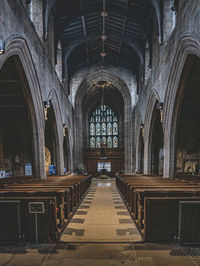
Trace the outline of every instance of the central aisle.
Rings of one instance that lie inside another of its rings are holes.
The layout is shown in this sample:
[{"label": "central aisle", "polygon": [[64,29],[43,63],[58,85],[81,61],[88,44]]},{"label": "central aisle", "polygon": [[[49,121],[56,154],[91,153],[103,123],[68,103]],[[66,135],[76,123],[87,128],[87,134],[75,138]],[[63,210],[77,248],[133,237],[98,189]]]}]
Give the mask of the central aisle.
[{"label": "central aisle", "polygon": [[115,181],[101,180],[93,180],[91,188],[86,197],[78,209],[68,225],[65,229],[61,237],[61,241],[70,242],[134,242],[143,241],[134,223],[115,186]]}]

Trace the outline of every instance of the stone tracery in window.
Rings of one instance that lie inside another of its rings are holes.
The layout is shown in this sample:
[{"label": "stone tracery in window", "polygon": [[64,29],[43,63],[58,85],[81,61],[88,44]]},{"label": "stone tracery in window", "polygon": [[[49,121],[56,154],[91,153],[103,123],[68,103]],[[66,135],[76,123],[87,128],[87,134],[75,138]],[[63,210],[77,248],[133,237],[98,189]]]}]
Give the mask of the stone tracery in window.
[{"label": "stone tracery in window", "polygon": [[118,136],[118,118],[117,116],[112,109],[104,104],[98,107],[91,115],[89,119],[90,139],[90,148],[118,148],[118,141],[119,143]]}]

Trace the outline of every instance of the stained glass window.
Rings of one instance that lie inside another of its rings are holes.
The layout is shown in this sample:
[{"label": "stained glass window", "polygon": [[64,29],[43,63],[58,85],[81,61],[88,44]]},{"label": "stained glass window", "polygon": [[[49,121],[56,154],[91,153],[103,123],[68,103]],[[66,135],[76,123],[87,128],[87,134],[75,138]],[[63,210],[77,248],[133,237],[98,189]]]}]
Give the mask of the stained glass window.
[{"label": "stained glass window", "polygon": [[95,125],[96,124],[92,123],[90,125],[90,135],[93,136],[95,135]]},{"label": "stained glass window", "polygon": [[101,141],[100,137],[97,137],[96,140],[96,146],[97,148],[101,148]]},{"label": "stained glass window", "polygon": [[109,122],[107,125],[107,135],[112,135],[112,123]]},{"label": "stained glass window", "polygon": [[107,148],[112,148],[113,144],[112,146],[112,137],[108,137],[107,140]]},{"label": "stained glass window", "polygon": [[118,126],[117,122],[114,122],[113,125],[113,135],[118,135]]},{"label": "stained glass window", "polygon": [[89,119],[90,135],[90,148],[118,148],[119,143],[118,134],[118,117],[111,108],[104,104],[105,105],[101,105],[91,114],[90,115]]},{"label": "stained glass window", "polygon": [[92,137],[90,139],[90,148],[95,148],[95,139],[96,138]]},{"label": "stained glass window", "polygon": [[113,139],[113,146],[114,148],[118,147],[118,137],[115,136]]},{"label": "stained glass window", "polygon": [[100,123],[97,123],[96,126],[96,135],[100,135],[101,130],[100,129]]}]

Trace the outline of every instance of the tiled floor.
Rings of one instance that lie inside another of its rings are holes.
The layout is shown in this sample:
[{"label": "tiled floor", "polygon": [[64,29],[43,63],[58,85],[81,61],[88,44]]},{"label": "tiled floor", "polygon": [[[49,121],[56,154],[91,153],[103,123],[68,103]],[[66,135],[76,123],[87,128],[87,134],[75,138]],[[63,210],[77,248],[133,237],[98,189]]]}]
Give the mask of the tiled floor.
[{"label": "tiled floor", "polygon": [[[12,247],[10,246],[0,247],[0,265],[9,266],[63,266],[67,265],[74,266],[200,266],[200,249],[196,247],[179,246],[174,244],[151,243],[133,242],[141,239],[137,231],[133,222],[112,182],[99,182],[95,181],[89,193],[69,225],[65,231],[61,241],[57,243],[36,245],[21,247]],[[92,242],[96,240],[99,243],[87,243],[90,241]],[[108,243],[103,242],[108,240]]]},{"label": "tiled floor", "polygon": [[92,184],[91,189],[75,214],[73,218],[67,227],[64,231],[62,236],[61,241],[70,242],[134,242],[143,241],[121,198],[115,186],[115,180],[95,180]]}]

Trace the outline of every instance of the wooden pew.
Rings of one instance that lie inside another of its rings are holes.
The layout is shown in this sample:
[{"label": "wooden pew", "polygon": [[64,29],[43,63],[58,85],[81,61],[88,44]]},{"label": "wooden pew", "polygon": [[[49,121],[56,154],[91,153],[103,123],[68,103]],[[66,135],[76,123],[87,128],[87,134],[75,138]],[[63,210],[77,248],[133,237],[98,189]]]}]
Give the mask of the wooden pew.
[{"label": "wooden pew", "polygon": [[[147,216],[149,220],[153,214],[151,211],[151,206],[149,210],[147,205],[145,206],[146,199],[153,197],[156,203],[157,205],[160,199],[176,199],[178,198],[192,200],[196,198],[200,197],[200,187],[199,180],[169,179],[164,179],[160,177],[153,177],[129,175],[118,175],[116,178],[116,184],[127,206],[131,212],[136,223],[141,232],[144,233],[145,240],[150,241],[155,241],[155,239],[159,241],[159,238],[150,235],[150,226],[145,219]],[[160,236],[161,241],[171,241],[170,237],[165,237]],[[148,225],[148,230],[144,227]],[[176,214],[176,220],[178,215]],[[155,217],[151,219],[156,219]]]},{"label": "wooden pew", "polygon": [[[200,197],[190,197],[192,198],[184,197],[146,197],[144,205],[145,210],[144,213],[145,214],[144,219],[144,228],[142,232],[145,241],[156,242],[172,242],[176,241],[180,236],[179,227],[179,223],[181,222],[181,218],[179,215],[180,207],[180,202],[191,202],[200,201]],[[194,241],[199,244],[200,243],[200,239],[199,222],[195,225],[194,223],[195,234],[194,233],[190,241]],[[183,229],[190,234],[191,227],[194,225],[190,224],[191,225]],[[191,220],[192,223],[192,217]]]},{"label": "wooden pew", "polygon": [[184,197],[189,198],[196,197],[200,197],[200,188],[173,188],[168,187],[164,188],[158,188],[140,189],[136,189],[135,194],[136,192],[137,197],[136,204],[135,202],[136,209],[134,215],[135,220],[140,228],[143,229],[144,209],[144,204],[145,198],[150,197]]},{"label": "wooden pew", "polygon": [[12,197],[12,199],[19,198],[25,198],[28,200],[32,198],[51,197],[56,200],[56,226],[58,225],[61,229],[66,221],[71,218],[75,209],[79,205],[85,194],[88,190],[91,184],[91,176],[79,175],[71,175],[69,176],[53,176],[43,180],[30,177],[5,178],[4,180],[0,180],[0,201],[5,198]]},{"label": "wooden pew", "polygon": [[59,231],[57,227],[56,215],[57,203],[55,197],[18,197],[0,197],[0,211],[2,215],[0,217],[0,242],[3,243],[18,243],[18,244],[34,242],[36,241],[35,227],[36,222],[36,218],[35,213],[31,213],[30,210],[29,203],[34,204],[39,202],[44,205],[43,213],[37,213],[38,239],[39,242],[44,242],[55,241],[59,240]]}]

